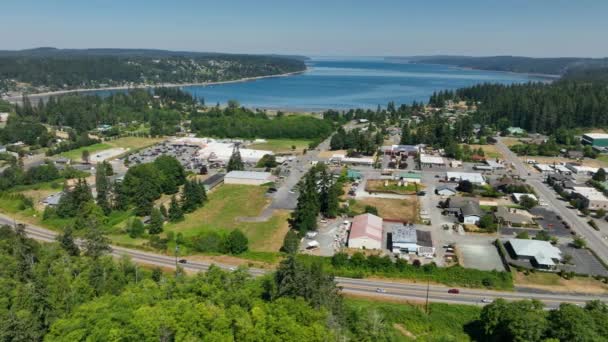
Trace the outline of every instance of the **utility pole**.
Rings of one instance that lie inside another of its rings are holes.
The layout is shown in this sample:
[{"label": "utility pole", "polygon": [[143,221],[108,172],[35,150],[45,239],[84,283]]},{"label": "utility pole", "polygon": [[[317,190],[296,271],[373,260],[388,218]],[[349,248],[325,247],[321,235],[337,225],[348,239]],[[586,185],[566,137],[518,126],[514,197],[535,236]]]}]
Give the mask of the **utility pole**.
[{"label": "utility pole", "polygon": [[175,271],[176,277],[178,274],[178,256],[179,250],[179,246],[176,242],[175,253]]},{"label": "utility pole", "polygon": [[430,279],[427,275],[427,284],[426,295],[425,312],[427,315],[428,317],[429,311],[429,299],[430,283]]}]

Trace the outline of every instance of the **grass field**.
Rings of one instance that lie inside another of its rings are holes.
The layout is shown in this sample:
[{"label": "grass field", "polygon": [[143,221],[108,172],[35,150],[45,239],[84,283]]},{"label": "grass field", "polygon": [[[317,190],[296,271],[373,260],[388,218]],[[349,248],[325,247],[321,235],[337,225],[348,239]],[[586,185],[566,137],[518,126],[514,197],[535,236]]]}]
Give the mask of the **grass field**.
[{"label": "grass field", "polygon": [[400,302],[389,303],[377,301],[371,298],[365,299],[349,297],[344,301],[349,310],[359,311],[360,314],[379,314],[381,319],[391,328],[389,332],[391,341],[469,341],[476,340],[481,333],[475,329],[475,322],[479,319],[480,309],[474,306],[433,303],[429,304],[429,315],[424,312],[424,306]]},{"label": "grass field", "polygon": [[213,230],[229,230],[239,229],[245,233],[249,240],[249,244],[252,251],[275,252],[280,248],[288,228],[287,219],[289,215],[288,211],[276,213],[266,222],[242,222],[238,218],[249,217],[257,217],[269,201],[264,196],[267,187],[236,185],[223,185],[209,195],[209,200],[204,207],[186,216],[184,221],[165,225],[165,231],[181,232],[185,237],[197,235],[203,232]]},{"label": "grass field", "polygon": [[486,158],[497,159],[501,159],[505,158],[503,156],[494,145],[469,145],[472,150],[476,150],[480,148],[484,151],[485,155]]},{"label": "grass field", "polygon": [[[408,183],[407,185],[403,186],[398,186],[398,181],[392,180],[384,181],[386,180],[367,180],[365,190],[369,192],[378,192],[399,194],[406,195],[412,195],[416,193],[416,191],[423,190],[424,186],[421,184]],[[388,183],[385,187],[385,182]]]},{"label": "grass field", "polygon": [[589,277],[575,277],[572,279],[567,280],[554,273],[538,272],[530,273],[527,275],[521,272],[513,271],[513,278],[516,286],[520,286],[525,287],[548,291],[561,291],[583,293],[604,294],[608,293],[608,285]]},{"label": "grass field", "polygon": [[64,157],[69,158],[75,161],[81,161],[82,150],[88,150],[91,155],[97,152],[113,148],[122,148],[130,150],[138,149],[150,146],[164,140],[163,138],[128,137],[124,137],[115,140],[111,140],[76,149],[61,153],[60,155]]},{"label": "grass field", "polygon": [[[302,153],[303,149],[307,148],[312,141],[310,140],[303,140],[281,139],[269,139],[264,143],[253,143],[250,147],[254,149],[267,150],[273,151],[275,153],[289,153],[293,152]],[[296,148],[294,151],[291,146],[295,146]]]},{"label": "grass field", "polygon": [[376,207],[380,216],[385,219],[407,222],[418,222],[418,211],[417,204],[415,199],[396,199],[374,198],[364,198],[366,199],[357,200],[351,209],[356,212],[364,212],[365,205],[370,205]]}]

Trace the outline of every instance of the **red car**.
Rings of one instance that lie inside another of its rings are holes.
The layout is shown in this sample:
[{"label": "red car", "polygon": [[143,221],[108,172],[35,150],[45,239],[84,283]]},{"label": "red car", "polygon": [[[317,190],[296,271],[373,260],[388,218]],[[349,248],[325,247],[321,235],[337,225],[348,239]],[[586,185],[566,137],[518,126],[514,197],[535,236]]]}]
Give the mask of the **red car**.
[{"label": "red car", "polygon": [[450,289],[449,288],[448,293],[453,294],[459,294],[459,289],[458,289],[452,288],[454,289]]}]

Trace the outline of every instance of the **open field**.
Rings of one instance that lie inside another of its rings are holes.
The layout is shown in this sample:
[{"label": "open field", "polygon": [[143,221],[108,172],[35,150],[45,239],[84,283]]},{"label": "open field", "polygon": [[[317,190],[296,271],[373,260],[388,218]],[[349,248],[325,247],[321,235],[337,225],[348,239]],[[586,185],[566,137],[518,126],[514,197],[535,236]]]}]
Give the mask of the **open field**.
[{"label": "open field", "polygon": [[416,194],[417,191],[424,189],[424,186],[420,184],[410,183],[404,186],[399,186],[398,181],[392,180],[367,180],[365,188],[366,191],[372,193],[390,193],[406,195],[411,195]]},{"label": "open field", "polygon": [[206,231],[228,231],[236,229],[242,230],[249,239],[251,250],[256,251],[276,252],[281,247],[284,236],[287,232],[287,219],[290,214],[286,211],[275,213],[267,222],[242,222],[237,219],[241,217],[257,217],[268,203],[268,199],[264,195],[266,191],[266,187],[239,185],[223,185],[209,195],[209,200],[205,206],[186,216],[184,221],[165,225],[165,231],[181,232],[185,237],[194,236]]},{"label": "open field", "polygon": [[567,280],[554,273],[540,272],[529,273],[529,275],[525,275],[524,273],[513,271],[513,278],[516,286],[548,291],[560,291],[578,293],[604,294],[608,293],[608,285],[590,277],[577,277]]},{"label": "open field", "polygon": [[480,145],[472,144],[474,145],[469,145],[471,149],[472,150],[476,150],[480,148],[484,151],[485,155],[486,158],[495,159],[504,159],[503,155],[502,155],[494,145]]},{"label": "open field", "polygon": [[[303,140],[281,139],[267,139],[267,141],[262,143],[255,143],[249,146],[254,149],[269,150],[275,153],[302,153],[303,149],[307,148],[312,141],[310,140]],[[295,151],[291,146],[296,146]]]},{"label": "open field", "polygon": [[519,139],[519,138],[508,137],[505,137],[501,138],[503,143],[507,146],[509,147],[515,145],[520,144]]},{"label": "open field", "polygon": [[418,221],[418,212],[417,201],[415,198],[409,199],[397,199],[375,198],[364,198],[366,199],[357,200],[352,209],[358,212],[363,212],[366,205],[375,206],[378,210],[379,216],[385,219],[407,222],[414,222]]},{"label": "open field", "polygon": [[470,336],[467,332],[467,327],[479,319],[480,308],[474,306],[431,303],[429,307],[429,315],[425,314],[423,305],[400,302],[379,302],[377,298],[362,298],[348,295],[345,301],[348,310],[352,310],[371,313],[376,312],[385,323],[394,328],[389,330],[390,341],[471,341],[480,336]]},{"label": "open field", "polygon": [[141,148],[153,145],[164,140],[163,138],[128,137],[125,137],[114,140],[110,140],[100,143],[76,149],[61,153],[60,155],[64,157],[69,158],[75,161],[81,161],[82,150],[88,150],[91,155],[97,152],[114,148],[122,148],[128,150],[140,149]]}]

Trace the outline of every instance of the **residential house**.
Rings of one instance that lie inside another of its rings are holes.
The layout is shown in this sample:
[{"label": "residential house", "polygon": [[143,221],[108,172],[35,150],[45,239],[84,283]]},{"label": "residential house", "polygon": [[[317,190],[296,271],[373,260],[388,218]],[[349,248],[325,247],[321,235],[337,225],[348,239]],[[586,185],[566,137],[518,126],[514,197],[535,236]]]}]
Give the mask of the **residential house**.
[{"label": "residential house", "polygon": [[494,214],[497,220],[502,224],[511,227],[523,227],[530,226],[535,224],[533,217],[530,213],[525,210],[499,206]]},{"label": "residential house", "polygon": [[454,187],[447,185],[441,185],[436,187],[435,192],[438,195],[447,197],[456,195],[458,192]]}]

